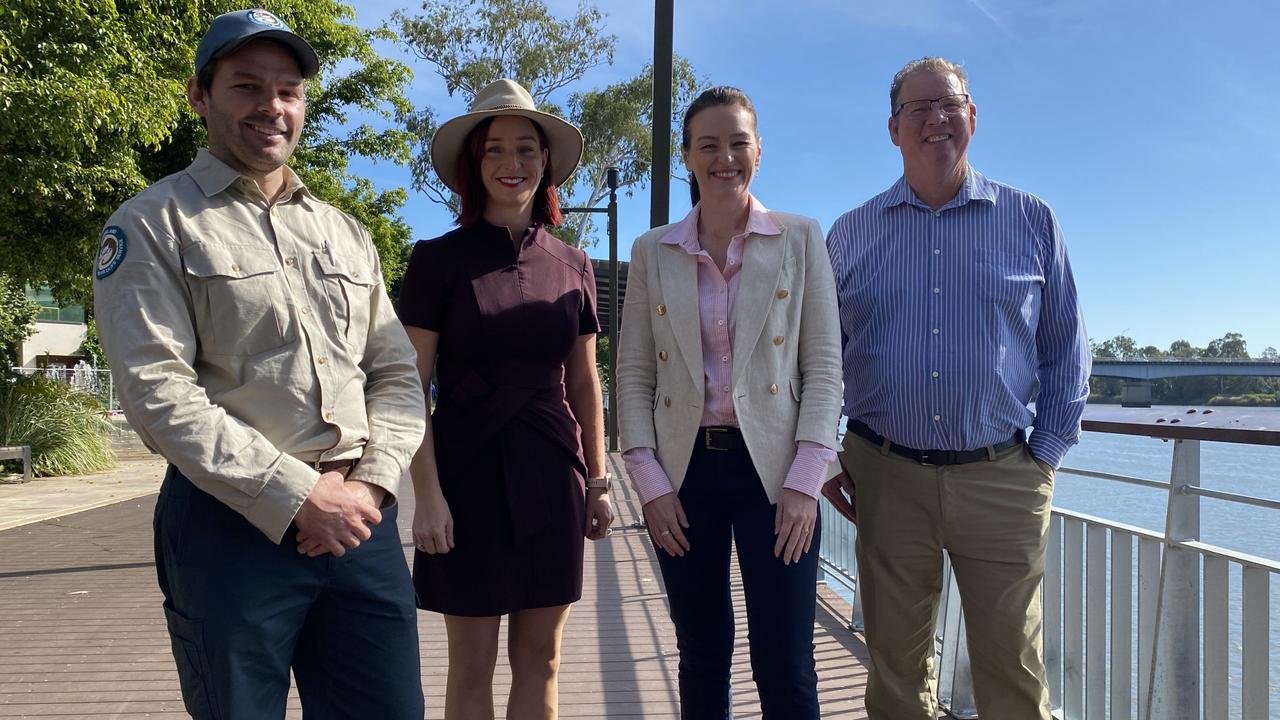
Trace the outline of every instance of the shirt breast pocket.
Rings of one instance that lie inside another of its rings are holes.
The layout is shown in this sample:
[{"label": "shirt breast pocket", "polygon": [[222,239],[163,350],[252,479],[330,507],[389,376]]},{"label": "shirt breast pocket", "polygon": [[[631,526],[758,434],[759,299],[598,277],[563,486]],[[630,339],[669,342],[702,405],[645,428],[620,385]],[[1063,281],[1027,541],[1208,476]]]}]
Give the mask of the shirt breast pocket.
[{"label": "shirt breast pocket", "polygon": [[314,255],[320,269],[325,296],[329,305],[330,315],[339,333],[348,346],[359,349],[363,348],[370,321],[370,297],[376,280],[367,262],[360,258],[333,254],[327,251],[317,251]]},{"label": "shirt breast pocket", "polygon": [[1001,248],[980,248],[978,255],[979,261],[977,281],[978,294],[984,299],[996,302],[1001,308],[1018,311],[1030,319],[1029,315],[1037,306],[1044,278],[1035,255]]},{"label": "shirt breast pocket", "polygon": [[194,308],[197,331],[204,354],[227,356],[248,356],[294,343],[295,331],[289,318],[287,295],[279,262],[271,249],[257,247],[201,243],[186,249],[183,256]]}]

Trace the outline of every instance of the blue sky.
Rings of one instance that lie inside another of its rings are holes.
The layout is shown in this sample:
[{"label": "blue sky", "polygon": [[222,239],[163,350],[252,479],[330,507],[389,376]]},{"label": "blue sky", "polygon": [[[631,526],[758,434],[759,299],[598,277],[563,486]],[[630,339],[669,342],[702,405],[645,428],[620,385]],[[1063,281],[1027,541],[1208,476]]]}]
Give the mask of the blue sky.
[{"label": "blue sky", "polygon": [[[764,157],[752,191],[770,208],[814,216],[827,228],[843,212],[890,186],[901,174],[901,158],[887,136],[888,86],[896,69],[922,55],[944,55],[965,65],[979,117],[969,159],[983,174],[1035,193],[1051,204],[1064,228],[1090,336],[1098,341],[1120,334],[1163,348],[1180,337],[1201,346],[1227,332],[1241,332],[1254,355],[1280,343],[1280,101],[1279,3],[1268,0],[967,0],[914,0],[908,3],[856,0],[676,0],[674,46],[708,82],[742,87],[756,103]],[[632,76],[652,57],[653,9],[650,2],[597,0],[618,43],[614,65],[589,72],[582,90]],[[416,72],[410,98],[448,118],[465,110],[428,66],[389,44],[380,49],[407,59]],[[627,260],[632,239],[649,227],[649,192],[641,190],[620,199],[620,257]],[[412,193],[403,215],[420,239],[447,232],[452,219],[424,196]],[[360,25],[377,26],[397,9],[417,10],[419,6],[395,0],[362,0],[356,4]],[[409,186],[407,170],[358,162],[352,168],[386,187]],[[672,220],[688,212],[687,187],[672,182]],[[577,0],[547,0],[561,16],[572,13]],[[593,257],[607,257],[607,243],[589,249]]]}]

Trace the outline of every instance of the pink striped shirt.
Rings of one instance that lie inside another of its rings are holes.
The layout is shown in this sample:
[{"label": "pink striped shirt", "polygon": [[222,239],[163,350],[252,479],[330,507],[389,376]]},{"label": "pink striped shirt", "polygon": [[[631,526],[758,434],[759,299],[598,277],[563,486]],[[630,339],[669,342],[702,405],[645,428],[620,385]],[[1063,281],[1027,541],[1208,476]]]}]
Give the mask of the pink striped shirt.
[{"label": "pink striped shirt", "polygon": [[[738,426],[732,390],[733,343],[736,326],[735,305],[740,284],[742,257],[750,235],[776,236],[783,232],[764,206],[749,195],[748,218],[744,232],[731,238],[723,272],[700,244],[698,237],[700,206],[696,206],[659,241],[680,247],[697,263],[698,289],[704,376],[704,410],[700,426]],[[816,498],[825,479],[828,465],[835,460],[835,451],[815,443],[801,441],[783,487],[800,491]],[[643,503],[675,491],[652,448],[634,448],[624,453],[624,463]]]}]

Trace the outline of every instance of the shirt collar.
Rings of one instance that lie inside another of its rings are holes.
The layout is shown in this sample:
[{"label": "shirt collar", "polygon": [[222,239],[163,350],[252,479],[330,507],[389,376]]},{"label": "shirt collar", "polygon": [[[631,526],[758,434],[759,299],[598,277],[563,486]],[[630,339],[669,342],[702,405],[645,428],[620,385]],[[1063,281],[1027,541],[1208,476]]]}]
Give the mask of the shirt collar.
[{"label": "shirt collar", "polygon": [[[255,183],[251,179],[243,177],[237,170],[216,157],[205,148],[201,148],[192,164],[187,168],[187,172],[208,198],[224,191],[240,180],[249,183]],[[287,202],[297,193],[301,192],[303,197],[309,196],[310,192],[294,171],[284,165],[285,187],[277,202]]]},{"label": "shirt collar", "polygon": [[[980,200],[995,204],[997,200],[996,188],[987,178],[970,166],[963,184],[954,198],[947,202],[941,209],[947,209],[962,206],[974,200]],[[904,204],[908,204],[923,208],[930,209],[912,190],[904,175],[883,195],[882,210]]]},{"label": "shirt collar", "polygon": [[[701,206],[699,202],[682,220],[676,223],[668,233],[661,238],[660,242],[679,246],[691,255],[703,252],[697,237],[697,229]],[[748,194],[748,216],[744,235],[755,234],[765,236],[774,236],[781,235],[783,230],[766,207],[753,196]]]}]

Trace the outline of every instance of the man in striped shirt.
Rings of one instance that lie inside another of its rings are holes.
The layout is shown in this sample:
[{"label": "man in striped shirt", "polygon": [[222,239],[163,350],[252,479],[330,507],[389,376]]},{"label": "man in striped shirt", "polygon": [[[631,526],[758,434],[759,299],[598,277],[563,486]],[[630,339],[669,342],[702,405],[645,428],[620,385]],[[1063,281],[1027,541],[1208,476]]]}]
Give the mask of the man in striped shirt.
[{"label": "man in striped shirt", "polygon": [[[872,669],[865,702],[871,718],[879,720],[931,720],[936,717],[936,681],[931,679],[935,623],[941,588],[941,552],[948,552],[961,591],[979,715],[984,718],[1051,718],[1040,644],[1040,596],[1055,469],[1076,438],[1088,391],[1090,352],[1061,231],[1048,205],[1030,194],[987,179],[967,164],[967,146],[977,124],[964,70],[943,58],[924,58],[908,64],[893,79],[888,129],[903,158],[904,175],[891,188],[837,219],[828,236],[844,338],[844,412],[850,419],[842,457],[857,487],[858,563]],[[1040,388],[1034,412],[1028,407],[1036,380]]]}]

